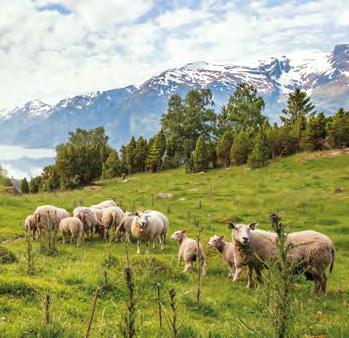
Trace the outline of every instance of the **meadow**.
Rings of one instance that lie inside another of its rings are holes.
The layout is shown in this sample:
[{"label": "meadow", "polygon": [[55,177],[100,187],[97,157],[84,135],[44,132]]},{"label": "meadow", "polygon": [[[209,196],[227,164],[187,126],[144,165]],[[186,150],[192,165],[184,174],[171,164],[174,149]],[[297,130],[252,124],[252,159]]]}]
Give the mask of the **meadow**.
[{"label": "meadow", "polygon": [[[125,244],[105,241],[95,235],[93,240],[80,246],[58,243],[58,255],[53,257],[41,254],[38,241],[33,242],[35,274],[27,275],[27,243],[23,236],[23,221],[26,215],[31,214],[39,204],[52,204],[71,211],[79,204],[89,205],[112,198],[125,210],[152,208],[163,212],[170,218],[170,233],[180,229],[187,229],[188,236],[195,238],[199,230],[198,224],[204,229],[201,236],[207,256],[208,270],[202,281],[202,296],[199,304],[195,301],[197,273],[183,274],[183,265],[176,267],[178,244],[167,239],[166,250],[155,249],[148,255],[136,255],[136,244],[131,244],[129,251],[137,293],[137,336],[142,337],[171,337],[167,320],[171,317],[168,289],[175,288],[178,301],[178,337],[262,337],[272,336],[270,323],[273,319],[261,313],[259,306],[261,287],[246,289],[245,270],[242,280],[233,284],[219,253],[206,245],[212,234],[225,235],[227,240],[232,236],[224,223],[228,220],[244,223],[257,221],[261,229],[270,230],[269,213],[278,211],[292,231],[311,229],[322,232],[333,239],[337,252],[334,270],[329,277],[327,296],[315,298],[312,293],[313,283],[300,277],[295,286],[299,295],[299,311],[295,326],[294,336],[349,337],[349,274],[348,270],[349,248],[349,158],[347,154],[332,156],[333,152],[304,153],[271,162],[268,167],[252,171],[245,166],[218,169],[196,174],[185,174],[183,168],[152,174],[139,174],[128,177],[125,183],[118,179],[100,181],[94,186],[67,192],[43,193],[13,196],[0,191],[0,244],[14,253],[17,259],[13,264],[0,264],[0,337],[84,337],[91,310],[95,288],[101,287],[90,337],[120,337],[119,328],[123,321],[127,291],[124,279],[125,257]],[[165,321],[162,335],[160,335],[157,315],[156,284],[161,283],[161,294]],[[50,325],[44,325],[44,299],[47,294],[51,296]],[[160,197],[158,193],[173,194],[167,198]],[[334,192],[338,188],[343,189],[338,193]]]}]

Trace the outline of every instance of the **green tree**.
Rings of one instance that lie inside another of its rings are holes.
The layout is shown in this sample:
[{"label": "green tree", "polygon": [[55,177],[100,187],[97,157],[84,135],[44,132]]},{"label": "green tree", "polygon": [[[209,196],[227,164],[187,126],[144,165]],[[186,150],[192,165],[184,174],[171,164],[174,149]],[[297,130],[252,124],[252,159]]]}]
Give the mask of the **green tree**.
[{"label": "green tree", "polygon": [[306,126],[306,118],[314,113],[314,107],[315,107],[312,103],[310,98],[305,91],[301,91],[300,89],[296,89],[293,93],[290,93],[287,102],[287,108],[282,110],[283,116],[280,117],[283,123],[287,125],[294,125],[298,124],[298,127],[304,130]]},{"label": "green tree", "polygon": [[6,170],[1,167],[1,164],[0,166],[0,186],[4,186],[8,187],[12,186],[12,184],[11,180],[7,177],[7,173]]},{"label": "green tree", "polygon": [[233,140],[233,144],[231,148],[231,158],[232,162],[236,165],[240,165],[246,163],[249,155],[253,148],[252,139],[250,130],[245,130],[247,131],[241,131],[235,134]]},{"label": "green tree", "polygon": [[30,179],[29,187],[30,193],[37,193],[39,190],[41,184],[42,178],[41,176],[37,176]]},{"label": "green tree", "polygon": [[249,154],[247,162],[248,166],[252,169],[255,169],[260,168],[266,166],[267,162],[267,161],[270,157],[270,148],[269,143],[267,139],[265,131],[261,129],[257,135],[256,138],[255,145],[251,153]]},{"label": "green tree", "polygon": [[326,131],[326,119],[325,114],[321,113],[317,115],[313,115],[307,120],[306,129],[304,132],[303,137],[301,143],[301,148],[305,150],[314,151],[323,149],[325,145]]},{"label": "green tree", "polygon": [[338,148],[349,147],[349,111],[345,111],[342,107],[336,113],[330,120],[327,126],[327,131],[328,135],[327,140],[332,147]]},{"label": "green tree", "polygon": [[130,173],[135,173],[136,171],[135,159],[136,147],[137,146],[135,138],[132,136],[130,140],[130,141],[126,147],[126,161],[129,174]]},{"label": "green tree", "polygon": [[89,130],[78,129],[74,132],[69,133],[69,138],[67,143],[56,146],[56,161],[55,166],[60,179],[60,186],[64,189],[72,188],[90,183],[95,179],[100,177],[102,173],[102,169],[103,159],[110,148],[107,143],[109,137],[105,135],[104,128],[100,127],[95,129]]},{"label": "green tree", "polygon": [[134,153],[134,158],[135,170],[138,172],[142,172],[146,170],[146,161],[148,153],[148,145],[147,140],[145,140],[142,136],[140,137],[139,137],[136,143],[136,147]]},{"label": "green tree", "polygon": [[207,150],[204,136],[202,134],[198,139],[196,145],[195,150],[193,154],[193,158],[194,170],[197,172],[203,171],[207,169],[208,165]]},{"label": "green tree", "polygon": [[258,96],[256,88],[246,83],[241,83],[236,88],[235,92],[229,99],[227,105],[222,107],[220,114],[218,116],[218,128],[223,130],[223,133],[228,130],[239,131],[245,130],[249,128],[258,129],[266,119],[266,117],[262,115],[262,111],[265,105],[262,97]]},{"label": "green tree", "polygon": [[230,166],[231,158],[231,151],[233,140],[233,135],[231,131],[225,131],[218,141],[217,148],[217,156],[219,164],[221,167],[225,168]]},{"label": "green tree", "polygon": [[102,177],[107,179],[114,178],[114,177],[121,176],[121,162],[119,158],[118,154],[116,150],[112,150],[109,156],[103,165],[102,173]]},{"label": "green tree", "polygon": [[153,138],[155,139],[151,142],[147,159],[147,167],[150,172],[153,173],[157,172],[159,168],[160,164],[160,159],[161,161],[160,154],[160,146],[159,146],[156,138]]},{"label": "green tree", "polygon": [[25,194],[29,193],[29,185],[27,179],[24,177],[21,181],[20,190],[23,191],[21,192]]}]

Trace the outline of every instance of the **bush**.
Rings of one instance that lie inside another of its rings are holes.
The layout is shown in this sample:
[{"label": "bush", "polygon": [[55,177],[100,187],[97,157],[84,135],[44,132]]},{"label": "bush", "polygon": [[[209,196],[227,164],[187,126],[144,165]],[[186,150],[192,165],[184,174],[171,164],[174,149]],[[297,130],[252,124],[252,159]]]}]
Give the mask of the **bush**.
[{"label": "bush", "polygon": [[9,250],[6,248],[1,246],[0,249],[0,264],[7,264],[16,262],[17,260],[16,256]]}]

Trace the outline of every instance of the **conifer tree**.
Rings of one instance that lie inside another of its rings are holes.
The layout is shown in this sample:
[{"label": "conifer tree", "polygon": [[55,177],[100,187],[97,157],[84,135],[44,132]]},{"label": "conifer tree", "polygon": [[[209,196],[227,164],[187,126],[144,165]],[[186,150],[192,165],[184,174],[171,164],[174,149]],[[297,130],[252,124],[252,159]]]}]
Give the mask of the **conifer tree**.
[{"label": "conifer tree", "polygon": [[349,147],[349,111],[345,111],[342,107],[336,113],[330,120],[327,126],[327,131],[328,135],[327,139],[329,143],[332,147],[338,148]]},{"label": "conifer tree", "polygon": [[104,178],[113,178],[121,175],[121,162],[119,158],[118,154],[116,150],[112,150],[112,151],[107,159],[103,165],[102,176]]},{"label": "conifer tree", "polygon": [[299,128],[305,129],[305,119],[313,113],[314,113],[314,106],[312,103],[310,98],[305,91],[301,91],[300,89],[296,89],[293,93],[290,93],[287,102],[287,108],[282,110],[283,116],[280,117],[282,121],[285,125],[294,125],[298,124]]},{"label": "conifer tree", "polygon": [[147,166],[149,171],[153,173],[157,172],[159,168],[160,162],[160,148],[158,144],[156,137],[152,143],[151,143],[147,159]]},{"label": "conifer tree", "polygon": [[27,179],[24,177],[21,181],[21,183],[20,188],[23,194],[25,194],[29,193],[29,185]]},{"label": "conifer tree", "polygon": [[233,141],[233,137],[232,132],[228,131],[226,131],[221,137],[218,142],[217,147],[217,155],[219,163],[221,167],[225,168],[230,166],[231,158],[231,149]]},{"label": "conifer tree", "polygon": [[253,148],[252,139],[250,135],[250,131],[241,131],[234,135],[233,142],[233,144],[231,148],[231,158],[232,162],[236,165],[240,165],[246,163],[249,155]]},{"label": "conifer tree", "polygon": [[193,159],[194,169],[197,172],[203,171],[207,169],[208,164],[207,151],[206,146],[205,139],[203,135],[200,135],[198,139],[196,144],[195,151],[193,155]]},{"label": "conifer tree", "polygon": [[303,137],[301,141],[301,147],[302,149],[311,151],[323,149],[325,145],[326,131],[326,119],[324,114],[320,113],[318,116],[314,115],[310,117],[307,121],[306,125],[306,129],[304,132]]},{"label": "conifer tree", "polygon": [[260,168],[266,166],[267,161],[269,157],[270,151],[270,150],[267,139],[266,139],[264,131],[261,130],[257,135],[255,145],[247,160],[248,165],[251,169],[255,169]]}]

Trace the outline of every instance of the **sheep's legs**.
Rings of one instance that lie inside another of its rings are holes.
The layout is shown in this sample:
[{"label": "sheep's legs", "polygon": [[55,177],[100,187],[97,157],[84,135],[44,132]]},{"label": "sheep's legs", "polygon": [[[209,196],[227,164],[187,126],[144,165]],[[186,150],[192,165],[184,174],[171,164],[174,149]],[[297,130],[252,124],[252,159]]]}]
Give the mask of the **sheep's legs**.
[{"label": "sheep's legs", "polygon": [[241,272],[242,268],[241,267],[237,267],[239,268],[236,268],[233,280],[233,282],[237,281],[238,278]]},{"label": "sheep's legs", "polygon": [[165,249],[164,248],[164,235],[160,235],[159,239],[161,250]]},{"label": "sheep's legs", "polygon": [[228,278],[233,278],[234,274],[234,271],[232,267],[230,265],[229,268]]},{"label": "sheep's legs", "polygon": [[137,254],[140,254],[140,240],[137,240]]},{"label": "sheep's legs", "polygon": [[188,272],[189,272],[189,271],[192,267],[192,263],[191,262],[189,263],[185,263],[185,267],[184,271],[185,273]]},{"label": "sheep's legs", "polygon": [[253,273],[253,268],[250,266],[248,266],[248,279],[247,286],[245,287],[250,288],[254,287],[253,286],[253,279],[252,281]]},{"label": "sheep's legs", "polygon": [[150,243],[150,239],[149,241],[148,239],[147,244],[146,254],[149,254]]},{"label": "sheep's legs", "polygon": [[321,281],[321,290],[324,294],[326,293],[327,281],[327,277],[325,273],[323,273]]}]

